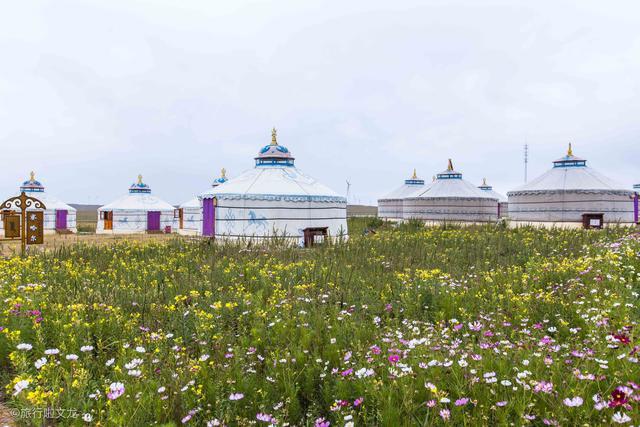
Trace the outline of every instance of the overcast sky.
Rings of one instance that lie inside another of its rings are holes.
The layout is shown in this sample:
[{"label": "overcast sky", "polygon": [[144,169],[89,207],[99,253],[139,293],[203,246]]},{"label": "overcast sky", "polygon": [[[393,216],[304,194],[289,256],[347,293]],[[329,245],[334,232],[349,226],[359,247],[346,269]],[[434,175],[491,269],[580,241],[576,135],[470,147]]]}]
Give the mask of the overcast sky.
[{"label": "overcast sky", "polygon": [[484,176],[501,193],[523,184],[523,143],[530,144],[530,179],[546,171],[572,140],[575,154],[589,159],[589,164],[628,187],[640,180],[640,4],[636,1],[410,1],[342,0],[240,1],[31,0],[2,2],[0,9],[0,195],[10,196],[33,168],[50,193],[73,203],[105,203],[125,193],[139,172],[157,195],[177,204],[206,189],[224,166],[231,177],[251,167],[258,149],[269,142],[271,126],[278,127],[279,141],[293,152],[298,167],[344,195],[348,179],[351,183],[350,202],[371,203],[409,178],[414,166],[425,179],[444,169],[449,156],[467,180],[479,184]]}]

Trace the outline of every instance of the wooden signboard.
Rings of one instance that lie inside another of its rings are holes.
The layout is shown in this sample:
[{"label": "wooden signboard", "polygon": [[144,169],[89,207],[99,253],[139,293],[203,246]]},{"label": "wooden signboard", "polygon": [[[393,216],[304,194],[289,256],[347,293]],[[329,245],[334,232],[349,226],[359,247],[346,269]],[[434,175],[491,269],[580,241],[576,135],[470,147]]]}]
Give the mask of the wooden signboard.
[{"label": "wooden signboard", "polygon": [[40,211],[31,211],[27,212],[26,235],[26,244],[30,245],[35,244],[42,244],[44,239],[44,212]]},{"label": "wooden signboard", "polygon": [[20,238],[20,216],[14,213],[4,213],[3,216],[5,235],[6,238]]}]

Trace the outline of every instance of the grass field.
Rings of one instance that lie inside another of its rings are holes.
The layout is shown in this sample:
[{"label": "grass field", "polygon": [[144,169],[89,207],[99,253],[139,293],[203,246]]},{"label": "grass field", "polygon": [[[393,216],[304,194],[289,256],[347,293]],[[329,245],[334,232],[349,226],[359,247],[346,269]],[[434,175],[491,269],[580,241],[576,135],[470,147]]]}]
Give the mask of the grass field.
[{"label": "grass field", "polygon": [[[51,408],[77,411],[77,417],[56,421],[63,424],[142,425],[376,425],[603,425],[640,423],[640,375],[637,330],[640,283],[640,236],[629,228],[594,231],[443,227],[426,229],[413,222],[397,228],[368,219],[350,220],[350,242],[307,250],[274,244],[269,246],[221,244],[175,238],[159,241],[67,246],[26,259],[0,260],[0,365],[9,408]],[[363,229],[378,226],[377,233],[364,236]],[[39,424],[41,420],[19,418],[17,422]]]}]

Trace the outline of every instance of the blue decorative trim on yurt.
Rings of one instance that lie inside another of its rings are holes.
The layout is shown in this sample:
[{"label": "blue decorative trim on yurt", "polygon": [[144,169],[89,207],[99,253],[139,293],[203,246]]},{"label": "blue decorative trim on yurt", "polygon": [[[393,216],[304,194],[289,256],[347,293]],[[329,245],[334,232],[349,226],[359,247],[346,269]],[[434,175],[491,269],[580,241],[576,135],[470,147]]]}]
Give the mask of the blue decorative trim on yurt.
[{"label": "blue decorative trim on yurt", "polygon": [[574,158],[568,158],[564,159],[560,159],[553,162],[554,164],[553,168],[559,168],[582,167],[586,167],[586,160]]},{"label": "blue decorative trim on yurt", "polygon": [[215,197],[220,200],[251,200],[274,201],[306,202],[322,202],[347,203],[346,197],[336,196],[324,196],[302,195],[292,195],[270,194],[246,194],[234,193],[220,194],[210,193],[199,197],[203,199],[211,198]]},{"label": "blue decorative trim on yurt", "polygon": [[581,167],[586,167],[586,160],[573,155],[572,146],[571,142],[568,147],[567,154],[563,157],[553,162],[555,168],[560,168]]},{"label": "blue decorative trim on yurt", "polygon": [[447,172],[443,173],[437,174],[436,178],[439,179],[462,179],[462,175],[461,173],[453,172]]},{"label": "blue decorative trim on yurt", "polygon": [[32,171],[30,174],[30,180],[24,181],[20,187],[20,192],[44,192],[44,188],[43,184],[39,181],[35,179],[35,172]]},{"label": "blue decorative trim on yurt", "polygon": [[425,181],[421,179],[408,179],[403,182],[407,185],[424,185],[425,183]]},{"label": "blue decorative trim on yurt", "polygon": [[640,190],[640,184],[636,184],[632,187],[636,190]]},{"label": "blue decorative trim on yurt", "polygon": [[294,159],[267,158],[256,158],[256,167],[261,166],[283,166],[290,167],[294,166]]},{"label": "blue decorative trim on yurt", "polygon": [[129,191],[130,194],[142,193],[147,194],[151,193],[151,191],[150,187],[146,184],[142,182],[142,175],[138,175],[138,181],[130,186]]}]

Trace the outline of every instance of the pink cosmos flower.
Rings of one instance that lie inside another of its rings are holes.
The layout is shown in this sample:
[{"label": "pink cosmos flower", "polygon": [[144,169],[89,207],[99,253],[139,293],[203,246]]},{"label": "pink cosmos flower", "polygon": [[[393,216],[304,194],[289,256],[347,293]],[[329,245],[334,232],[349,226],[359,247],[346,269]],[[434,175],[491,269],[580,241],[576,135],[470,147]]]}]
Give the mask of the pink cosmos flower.
[{"label": "pink cosmos flower", "polygon": [[462,406],[466,405],[469,401],[469,398],[468,398],[464,397],[466,398],[461,398],[455,401],[455,405],[458,406]]},{"label": "pink cosmos flower", "polygon": [[541,393],[539,392],[546,393],[551,393],[553,389],[553,384],[550,382],[540,381],[534,386],[533,391],[536,393]]},{"label": "pink cosmos flower", "polygon": [[393,354],[389,356],[388,359],[391,364],[393,364],[397,363],[400,359],[399,355],[395,354]]},{"label": "pink cosmos flower", "polygon": [[440,410],[439,414],[441,418],[445,421],[448,421],[450,417],[450,412],[447,408]]},{"label": "pink cosmos flower", "polygon": [[330,422],[326,420],[323,418],[317,418],[314,423],[314,427],[330,427]]},{"label": "pink cosmos flower", "polygon": [[244,398],[244,394],[240,393],[233,393],[229,396],[229,400],[234,401],[240,400]]},{"label": "pink cosmos flower", "polygon": [[582,405],[583,404],[583,400],[581,397],[577,396],[573,398],[565,398],[563,401],[564,405],[570,407],[577,407]]},{"label": "pink cosmos flower", "polygon": [[125,389],[124,385],[120,382],[112,382],[109,387],[109,391],[107,392],[107,396],[109,400],[114,400],[118,398],[122,395],[124,394]]},{"label": "pink cosmos flower", "polygon": [[360,397],[356,399],[353,404],[354,407],[358,407],[359,406],[363,403],[364,399],[363,397]]}]

